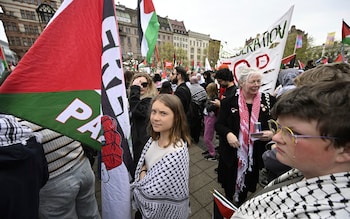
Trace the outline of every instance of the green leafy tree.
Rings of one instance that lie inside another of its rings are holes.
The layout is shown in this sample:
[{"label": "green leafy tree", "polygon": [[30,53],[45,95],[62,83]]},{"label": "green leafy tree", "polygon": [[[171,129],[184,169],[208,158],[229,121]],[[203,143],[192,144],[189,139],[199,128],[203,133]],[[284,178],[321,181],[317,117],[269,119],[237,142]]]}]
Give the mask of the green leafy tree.
[{"label": "green leafy tree", "polygon": [[[305,31],[297,30],[292,28],[288,35],[283,57],[286,57],[293,54],[295,50],[296,56],[296,60],[299,60],[305,64],[309,59],[308,50],[311,48],[314,41],[313,38],[308,36],[308,34],[305,34]],[[298,35],[302,35],[302,47],[300,48],[295,49],[295,47],[296,39]]]},{"label": "green leafy tree", "polygon": [[173,56],[175,51],[175,49],[172,43],[167,42],[167,43],[160,45],[158,49],[159,49],[159,55],[161,60],[164,61],[171,61],[173,60]]},{"label": "green leafy tree", "polygon": [[184,49],[180,48],[176,48],[175,51],[176,57],[178,64],[181,60],[182,64],[182,66],[188,66],[188,62],[187,53]]},{"label": "green leafy tree", "polygon": [[208,60],[212,68],[213,68],[219,58],[220,46],[221,41],[216,41],[210,41],[209,43],[209,47],[207,52]]}]

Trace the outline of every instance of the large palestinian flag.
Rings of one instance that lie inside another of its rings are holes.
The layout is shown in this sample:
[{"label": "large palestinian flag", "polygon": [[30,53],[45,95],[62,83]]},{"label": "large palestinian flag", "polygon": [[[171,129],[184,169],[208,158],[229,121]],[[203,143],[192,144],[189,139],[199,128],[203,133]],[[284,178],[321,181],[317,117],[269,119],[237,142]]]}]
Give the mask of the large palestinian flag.
[{"label": "large palestinian flag", "polygon": [[[118,33],[107,26],[104,35],[102,35],[102,24],[103,0],[65,0],[47,27],[0,88],[0,111],[5,112],[30,121],[59,132],[95,148],[100,148],[101,144],[97,141],[101,128],[100,122],[101,90],[101,73],[104,73],[103,78],[108,87],[109,93],[113,90],[115,100],[119,100],[118,105],[114,106],[115,114],[122,115],[127,108],[119,104],[125,102],[121,94],[125,91],[123,75],[121,67],[119,45],[114,45],[107,41]],[[107,59],[102,63],[102,55]],[[101,45],[103,40],[106,45]]]},{"label": "large palestinian flag", "polygon": [[[52,19],[35,43],[25,55],[14,70],[0,87],[0,112],[11,114],[39,125],[59,132],[96,149],[100,149],[102,144],[101,184],[102,214],[103,218],[123,219],[131,217],[129,178],[127,167],[132,164],[127,140],[130,135],[130,127],[128,115],[128,109],[122,65],[118,31],[113,0],[65,0]],[[102,130],[101,118],[104,122]]]}]

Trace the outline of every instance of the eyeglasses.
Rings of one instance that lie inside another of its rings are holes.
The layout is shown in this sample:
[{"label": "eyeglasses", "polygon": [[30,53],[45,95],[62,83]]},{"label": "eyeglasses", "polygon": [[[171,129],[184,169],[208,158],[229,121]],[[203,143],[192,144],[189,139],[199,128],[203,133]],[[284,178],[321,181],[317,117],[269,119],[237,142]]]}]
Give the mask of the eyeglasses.
[{"label": "eyeglasses", "polygon": [[140,84],[142,85],[141,86],[144,88],[146,88],[148,86],[148,82],[144,82]]},{"label": "eyeglasses", "polygon": [[254,80],[252,81],[247,81],[247,83],[252,84],[256,84],[256,82],[259,86],[262,82],[261,80]]},{"label": "eyeglasses", "polygon": [[268,121],[269,129],[275,134],[276,134],[281,131],[281,134],[282,138],[285,142],[289,142],[292,141],[294,145],[295,144],[297,143],[297,139],[300,138],[313,138],[332,139],[337,139],[337,137],[321,136],[304,135],[294,134],[294,133],[290,128],[285,126],[281,126],[277,121],[271,119],[271,120]]}]

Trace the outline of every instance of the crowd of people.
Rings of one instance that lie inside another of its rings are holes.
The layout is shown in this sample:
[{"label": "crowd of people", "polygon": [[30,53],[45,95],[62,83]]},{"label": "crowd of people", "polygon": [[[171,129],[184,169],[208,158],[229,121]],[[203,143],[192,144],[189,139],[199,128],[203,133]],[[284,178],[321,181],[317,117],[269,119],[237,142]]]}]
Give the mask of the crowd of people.
[{"label": "crowd of people", "polygon": [[[344,62],[310,67],[305,73],[295,70],[281,70],[277,81],[275,93],[261,93],[262,79],[263,75],[256,68],[240,68],[239,77],[235,83],[232,71],[224,64],[214,71],[192,72],[178,65],[163,79],[159,74],[137,73],[125,71],[125,80],[127,95],[129,102],[133,167],[129,169],[130,175],[131,202],[135,212],[135,218],[188,218],[190,210],[189,195],[189,156],[188,147],[199,142],[199,137],[203,136],[205,149],[203,159],[218,162],[217,178],[223,189],[225,197],[239,208],[231,218],[292,218],[296,217],[323,218],[348,218],[350,214],[350,137],[350,123],[346,121],[350,116],[350,65]],[[10,115],[0,114],[0,157],[17,152],[12,148],[26,148],[27,160],[31,165],[16,166],[16,171],[25,173],[28,167],[36,169],[31,176],[35,182],[14,182],[26,185],[32,193],[26,195],[34,201],[26,208],[33,218],[100,218],[94,191],[95,177],[89,160],[82,144],[72,139],[24,120],[16,119]],[[0,218],[19,218],[22,213],[14,211],[15,205],[5,201],[15,199],[21,195],[11,196],[11,190],[7,191],[4,204],[0,208]],[[267,186],[260,191],[256,191],[261,169],[266,169],[269,176]],[[1,163],[1,176],[12,179],[5,171],[11,167],[11,162]],[[221,218],[216,205],[214,205],[214,218]],[[9,183],[1,179],[1,185],[7,187]],[[218,136],[219,144],[215,145],[215,136]]]}]

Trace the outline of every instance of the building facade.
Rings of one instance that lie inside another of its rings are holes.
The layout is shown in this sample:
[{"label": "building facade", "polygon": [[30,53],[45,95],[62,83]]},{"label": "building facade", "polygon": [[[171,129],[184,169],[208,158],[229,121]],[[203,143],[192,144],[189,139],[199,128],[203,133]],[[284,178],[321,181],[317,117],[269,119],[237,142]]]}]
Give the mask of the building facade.
[{"label": "building facade", "polygon": [[209,43],[210,39],[210,35],[203,34],[189,30],[188,32],[189,42],[189,48],[187,51],[189,60],[193,60],[193,64],[194,62],[196,66],[204,67],[205,63],[205,58],[208,57]]},{"label": "building facade", "polygon": [[7,38],[9,47],[12,51],[16,53],[18,59],[21,59],[38,37],[45,27],[47,23],[64,0],[7,0],[6,2],[2,2],[0,5],[2,7],[3,13],[0,13],[0,19],[2,20]]},{"label": "building facade", "polygon": [[[3,23],[8,42],[9,49],[16,53],[18,59],[21,59],[38,37],[61,4],[64,0],[8,0],[5,2],[1,2],[0,5],[4,13],[0,13],[0,17]],[[205,34],[198,33],[191,31],[187,31],[183,21],[179,21],[163,17],[158,16],[158,20],[160,24],[157,46],[171,43],[175,49],[183,49],[188,56],[183,58],[196,63],[204,63],[204,59],[208,54],[210,36]],[[122,56],[124,64],[131,65],[137,64],[143,60],[140,47],[138,23],[138,11],[135,9],[128,8],[118,3],[116,6],[116,12],[118,23],[120,42],[122,50]],[[154,53],[154,61],[158,58]]]}]

